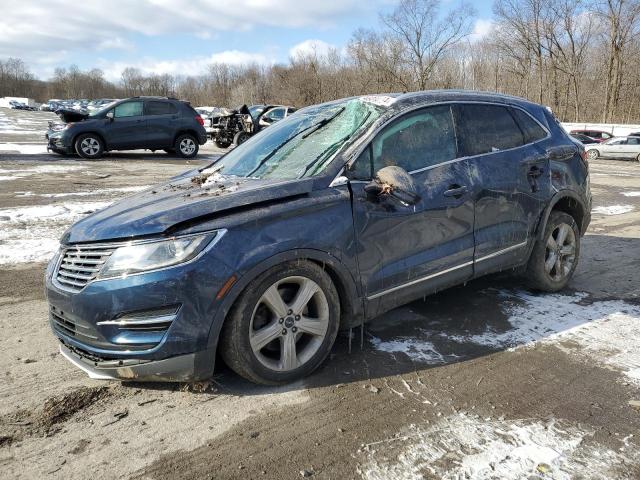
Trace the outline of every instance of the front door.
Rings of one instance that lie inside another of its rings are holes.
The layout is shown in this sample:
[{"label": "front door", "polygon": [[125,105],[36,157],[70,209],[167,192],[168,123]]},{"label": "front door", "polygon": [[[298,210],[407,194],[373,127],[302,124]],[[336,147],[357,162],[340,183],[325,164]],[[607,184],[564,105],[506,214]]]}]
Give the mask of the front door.
[{"label": "front door", "polygon": [[[470,193],[470,180],[467,161],[458,157],[451,107],[445,105],[430,107],[406,114],[388,125],[377,135],[352,166],[349,173],[353,199],[353,215],[361,281],[367,300],[368,315],[375,315],[440,288],[463,281],[471,277],[474,246],[473,232],[474,208]],[[391,165],[400,166],[411,174],[417,186],[420,199],[416,204],[406,205],[391,196],[369,197],[363,188],[380,168]]]},{"label": "front door", "polygon": [[526,260],[529,242],[550,193],[549,159],[543,143],[548,134],[532,117],[522,110],[499,105],[475,103],[455,105],[454,109],[460,151],[468,157],[472,188],[472,194],[475,205],[475,274],[479,275],[521,263]]},{"label": "front door", "polygon": [[125,102],[114,107],[114,119],[105,126],[106,140],[109,148],[118,149],[132,149],[139,148],[145,145],[147,134],[146,122],[143,113],[143,102],[138,100]]}]

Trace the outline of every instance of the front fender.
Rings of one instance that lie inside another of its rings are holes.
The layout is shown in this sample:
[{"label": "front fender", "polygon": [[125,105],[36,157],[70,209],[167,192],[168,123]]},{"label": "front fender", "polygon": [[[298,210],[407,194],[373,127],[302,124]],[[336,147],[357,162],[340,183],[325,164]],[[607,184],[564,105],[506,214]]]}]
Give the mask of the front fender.
[{"label": "front fender", "polygon": [[354,325],[359,325],[363,318],[364,312],[362,300],[357,283],[350,271],[335,257],[324,251],[312,249],[296,249],[279,253],[270,257],[256,265],[238,278],[225,296],[216,313],[209,332],[208,350],[216,350],[222,326],[230,310],[240,295],[252,280],[273,266],[293,260],[310,260],[329,268],[333,280],[340,294],[342,309],[341,328],[347,328]]}]

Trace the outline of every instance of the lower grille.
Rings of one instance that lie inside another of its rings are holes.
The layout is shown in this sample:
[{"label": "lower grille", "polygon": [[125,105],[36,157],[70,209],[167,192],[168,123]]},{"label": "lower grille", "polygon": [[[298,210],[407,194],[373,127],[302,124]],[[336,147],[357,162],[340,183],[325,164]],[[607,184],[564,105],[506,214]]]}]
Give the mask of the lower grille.
[{"label": "lower grille", "polygon": [[68,336],[80,339],[84,339],[97,340],[97,336],[93,335],[90,328],[72,320],[65,316],[63,312],[53,307],[50,310],[50,317],[53,322],[55,329]]},{"label": "lower grille", "polygon": [[88,246],[87,245],[70,247],[64,250],[55,276],[56,280],[61,287],[69,291],[78,292],[84,288],[87,284],[96,278],[103,265],[109,257],[114,251],[116,247],[94,246]]}]

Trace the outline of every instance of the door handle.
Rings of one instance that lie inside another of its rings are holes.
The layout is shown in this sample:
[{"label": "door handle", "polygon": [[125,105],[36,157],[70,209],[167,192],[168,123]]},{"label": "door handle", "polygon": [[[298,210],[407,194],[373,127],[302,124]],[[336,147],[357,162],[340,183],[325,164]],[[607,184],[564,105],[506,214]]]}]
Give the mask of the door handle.
[{"label": "door handle", "polygon": [[462,186],[455,184],[454,185],[450,185],[443,195],[446,197],[453,197],[457,199],[461,198],[462,196],[468,192],[468,190],[467,186]]}]

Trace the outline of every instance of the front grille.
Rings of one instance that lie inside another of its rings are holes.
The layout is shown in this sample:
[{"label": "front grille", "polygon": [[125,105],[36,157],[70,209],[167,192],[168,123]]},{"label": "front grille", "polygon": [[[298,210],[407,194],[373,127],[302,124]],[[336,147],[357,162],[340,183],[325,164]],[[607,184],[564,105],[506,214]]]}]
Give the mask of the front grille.
[{"label": "front grille", "polygon": [[51,307],[50,312],[50,316],[56,330],[66,335],[80,339],[84,339],[97,340],[97,336],[93,335],[89,327],[76,322],[68,318],[61,310]]},{"label": "front grille", "polygon": [[56,276],[56,280],[61,287],[69,291],[78,292],[84,288],[88,283],[94,280],[105,262],[114,251],[116,247],[94,246],[74,246],[63,251]]}]

